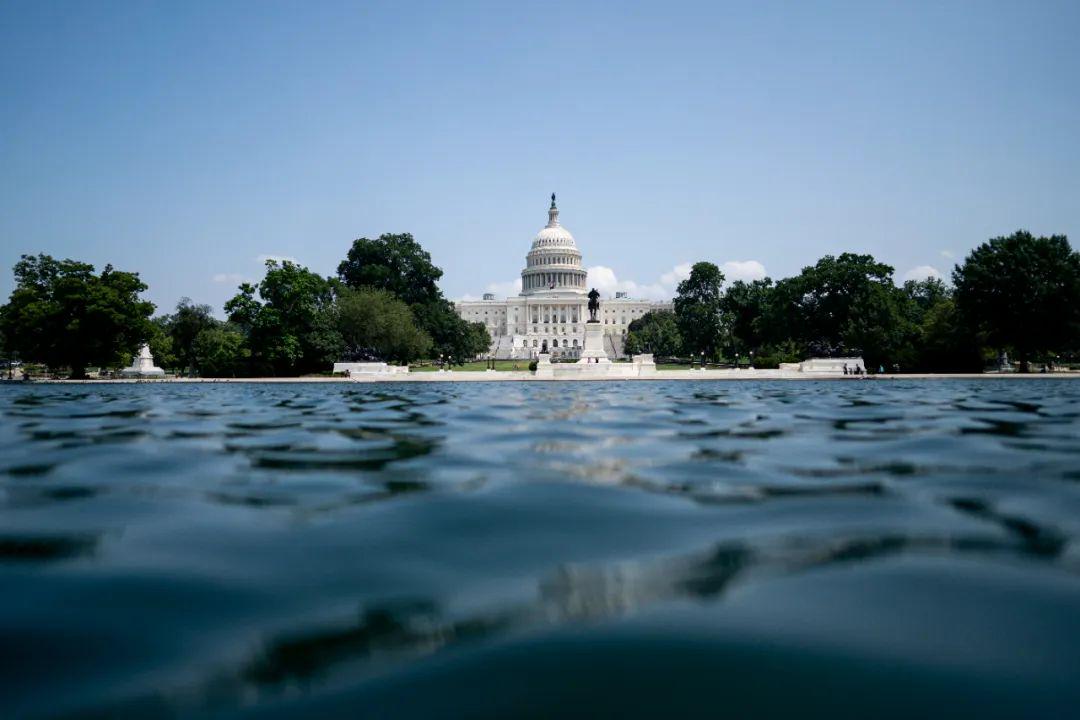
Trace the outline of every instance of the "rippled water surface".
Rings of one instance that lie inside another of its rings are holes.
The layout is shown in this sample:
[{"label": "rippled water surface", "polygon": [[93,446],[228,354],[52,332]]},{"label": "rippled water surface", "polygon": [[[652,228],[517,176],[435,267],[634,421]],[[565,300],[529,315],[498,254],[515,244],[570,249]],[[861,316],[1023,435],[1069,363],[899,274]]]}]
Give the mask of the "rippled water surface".
[{"label": "rippled water surface", "polygon": [[478,717],[843,715],[861,717],[948,715],[1075,717],[1080,686],[1080,381],[952,381],[918,382],[734,382],[361,385],[275,384],[0,386],[0,715]]}]

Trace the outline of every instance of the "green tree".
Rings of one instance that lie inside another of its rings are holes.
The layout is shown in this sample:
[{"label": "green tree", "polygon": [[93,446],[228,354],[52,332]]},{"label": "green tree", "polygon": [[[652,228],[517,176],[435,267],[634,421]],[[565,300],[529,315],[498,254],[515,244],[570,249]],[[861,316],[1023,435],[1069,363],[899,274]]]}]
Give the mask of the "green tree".
[{"label": "green tree", "polygon": [[225,310],[230,319],[246,336],[252,360],[255,371],[286,375],[303,374],[327,369],[343,351],[343,341],[337,329],[334,282],[292,262],[268,260],[266,275],[257,286],[247,283],[240,286],[240,292],[226,303]]},{"label": "green tree", "polygon": [[233,377],[247,373],[250,354],[244,334],[234,327],[225,323],[216,323],[201,330],[192,342],[193,358],[193,366],[197,368],[203,377]]},{"label": "green tree", "polygon": [[957,307],[965,321],[974,329],[985,334],[990,345],[999,349],[1010,349],[1020,361],[1022,370],[1027,371],[1029,362],[1036,354],[1067,349],[1075,346],[1080,326],[1080,257],[1071,247],[1065,236],[1037,237],[1026,231],[1018,231],[1009,236],[994,238],[976,248],[953,273]]},{"label": "green tree", "polygon": [[625,351],[629,354],[652,353],[659,356],[670,357],[679,355],[682,351],[682,340],[675,314],[667,310],[654,310],[646,313],[629,324],[625,347]]},{"label": "green tree", "polygon": [[429,304],[443,298],[437,284],[443,274],[442,270],[432,264],[430,255],[409,233],[399,234],[383,234],[376,240],[361,238],[354,241],[345,260],[338,265],[338,278],[347,286],[355,289],[370,288],[388,291],[411,306]]},{"label": "green tree", "polygon": [[164,369],[173,369],[178,367],[179,361],[173,350],[173,341],[169,331],[170,316],[166,315],[152,318],[151,323],[151,334],[147,341],[156,364]]},{"label": "green tree", "polygon": [[714,263],[698,262],[692,266],[689,278],[679,283],[674,301],[674,310],[684,349],[692,354],[703,353],[708,357],[717,357],[727,335],[723,311],[721,289],[725,279],[724,275]]},{"label": "green tree", "polygon": [[408,305],[419,328],[431,338],[431,355],[463,361],[486,352],[490,346],[490,337],[484,327],[475,328],[458,316],[452,304],[445,299],[437,284],[443,272],[431,262],[431,257],[409,233],[401,234],[383,234],[376,240],[361,238],[353,242],[345,260],[338,266],[338,277],[343,284],[353,289],[370,288],[387,291]]},{"label": "green tree", "polygon": [[902,292],[910,307],[915,313],[914,319],[917,323],[921,321],[925,313],[944,300],[952,296],[952,292],[942,279],[931,277],[921,280],[907,280],[902,287]]},{"label": "green tree", "polygon": [[7,305],[0,309],[0,329],[9,348],[18,352],[24,360],[43,363],[53,368],[69,367],[73,378],[83,378],[88,365],[109,367],[119,365],[153,334],[150,318],[154,308],[152,303],[140,299],[139,294],[148,288],[135,273],[118,271],[108,264],[98,276],[91,265],[71,260],[56,260],[46,254],[35,256],[24,255],[14,268],[16,286]]},{"label": "green tree", "polygon": [[198,367],[195,349],[195,340],[202,331],[218,326],[219,322],[213,316],[211,306],[203,304],[199,305],[193,303],[189,298],[185,297],[180,299],[173,314],[168,317],[168,330],[172,343],[172,352],[176,357],[179,364],[186,368],[191,369]]},{"label": "green tree", "polygon": [[[424,329],[432,339],[432,356],[440,355],[446,358],[453,358],[455,362],[462,362],[490,350],[490,335],[481,323],[469,323],[459,316],[450,302],[441,298],[437,301],[411,306],[420,327]],[[479,328],[471,327],[479,324]]]},{"label": "green tree", "polygon": [[917,338],[914,343],[916,351],[913,365],[915,369],[927,372],[979,372],[984,368],[980,340],[970,326],[966,324],[958,311],[954,298],[950,294],[940,298],[929,307],[920,319]]},{"label": "green tree", "polygon": [[869,366],[894,364],[912,330],[905,315],[903,294],[892,282],[893,267],[877,262],[872,256],[844,253],[838,257],[826,256],[794,277],[779,281],[771,294],[763,328],[772,343],[791,339],[803,346],[806,354],[848,354],[861,353]]},{"label": "green tree", "polygon": [[748,282],[738,280],[728,286],[723,295],[721,307],[730,324],[731,331],[737,350],[743,353],[760,349],[765,343],[763,324],[765,315],[773,289],[773,284],[770,278]]},{"label": "green tree", "polygon": [[346,356],[359,359],[368,357],[397,361],[404,364],[429,352],[432,345],[431,338],[416,325],[415,319],[408,305],[387,291],[368,288],[356,290],[343,288],[338,297],[337,320],[339,331],[344,341]]},{"label": "green tree", "polygon": [[468,347],[465,348],[464,354],[460,357],[464,360],[470,359],[489,352],[492,342],[491,336],[485,325],[480,322],[467,322],[468,339]]},{"label": "green tree", "polygon": [[903,347],[896,352],[896,361],[901,367],[923,372],[976,372],[982,369],[981,344],[977,335],[964,325],[957,311],[952,288],[940,279],[931,277],[921,280],[907,280],[900,290],[902,309],[910,333]]}]

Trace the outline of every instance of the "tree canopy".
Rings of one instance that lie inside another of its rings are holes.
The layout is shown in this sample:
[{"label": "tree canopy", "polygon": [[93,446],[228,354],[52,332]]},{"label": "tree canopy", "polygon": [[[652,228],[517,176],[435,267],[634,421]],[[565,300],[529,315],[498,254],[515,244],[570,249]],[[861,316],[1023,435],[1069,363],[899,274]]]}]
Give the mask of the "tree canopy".
[{"label": "tree canopy", "polygon": [[470,324],[457,315],[452,304],[445,299],[437,284],[444,272],[432,263],[430,254],[408,233],[400,234],[383,234],[376,240],[361,238],[354,241],[345,260],[338,265],[338,277],[343,284],[355,290],[367,288],[386,291],[408,305],[418,326],[431,340],[431,354],[463,361],[483,353],[490,348],[490,336],[482,324]]},{"label": "tree canopy", "polygon": [[155,306],[139,297],[147,288],[136,273],[118,271],[108,264],[100,274],[96,274],[92,265],[68,259],[58,260],[41,253],[37,256],[23,255],[14,268],[16,286],[7,304],[0,308],[0,329],[10,350],[17,351],[23,360],[42,363],[52,368],[69,367],[73,378],[83,378],[88,365],[115,366],[125,363],[154,330],[149,319]]},{"label": "tree canopy", "polygon": [[1036,237],[1022,230],[1005,237],[994,238],[973,250],[953,272],[957,307],[963,318],[972,327],[985,335],[989,344],[996,348],[1012,350],[1025,368],[1034,353],[1076,348],[1080,329],[1080,257],[1071,247],[1065,236]]},{"label": "tree canopy", "polygon": [[[190,298],[182,297],[178,303],[174,313],[161,319],[159,323],[169,338],[168,349],[174,363],[186,369],[195,369],[199,367],[195,345],[196,338],[204,331],[215,327],[220,323],[213,316],[211,306],[203,304],[194,304]],[[168,362],[165,357],[160,357],[154,352],[159,364]]]},{"label": "tree canopy", "polygon": [[737,352],[755,351],[767,342],[762,322],[772,295],[773,284],[770,278],[748,282],[740,280],[733,282],[724,292],[721,304],[722,310],[726,317]]},{"label": "tree canopy", "polygon": [[246,375],[249,371],[250,352],[244,334],[228,323],[217,323],[202,329],[194,339],[192,345],[194,366],[203,377],[233,377]]},{"label": "tree canopy", "polygon": [[722,348],[727,332],[724,321],[721,289],[726,277],[715,264],[708,262],[698,262],[692,266],[690,276],[679,283],[673,305],[684,349],[693,354],[703,353],[709,357],[716,357]]},{"label": "tree canopy", "polygon": [[367,287],[387,291],[410,305],[427,304],[443,298],[437,284],[444,273],[431,262],[431,257],[409,233],[398,234],[382,234],[375,240],[361,238],[354,241],[345,258],[338,266],[338,277],[346,286],[356,289]]},{"label": "tree canopy", "polygon": [[289,261],[267,260],[265,278],[256,285],[245,283],[239,287],[240,292],[226,303],[225,309],[230,319],[246,337],[251,354],[251,361],[256,371],[284,375],[309,373],[327,369],[343,351],[343,341],[337,328],[334,285],[332,281]]},{"label": "tree canopy", "polygon": [[815,265],[804,268],[799,275],[779,281],[773,291],[764,325],[771,340],[778,342],[788,338],[802,344],[810,355],[862,354],[868,364],[891,364],[910,329],[901,310],[901,296],[892,279],[893,267],[876,261],[871,255],[844,253],[837,257],[829,255],[823,257]]},{"label": "tree canopy", "polygon": [[356,290],[345,288],[339,293],[337,315],[338,329],[344,341],[345,359],[368,360],[391,360],[405,363],[423,356],[429,352],[432,346],[431,338],[417,327],[415,319],[408,305],[387,291],[368,288]]},{"label": "tree canopy", "polygon": [[671,357],[679,355],[682,351],[682,340],[675,314],[667,310],[657,310],[648,312],[629,323],[625,347],[627,354],[651,353],[661,356]]},{"label": "tree canopy", "polygon": [[481,323],[469,323],[459,316],[450,302],[441,298],[437,301],[411,307],[420,326],[428,333],[433,342],[432,354],[454,359],[457,362],[462,362],[473,358],[489,349],[491,341],[489,333]]}]

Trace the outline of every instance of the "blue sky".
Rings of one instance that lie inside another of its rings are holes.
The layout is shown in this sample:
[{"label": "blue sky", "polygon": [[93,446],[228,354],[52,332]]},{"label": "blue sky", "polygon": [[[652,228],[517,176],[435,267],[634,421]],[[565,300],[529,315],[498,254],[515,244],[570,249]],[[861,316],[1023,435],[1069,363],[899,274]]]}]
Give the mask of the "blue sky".
[{"label": "blue sky", "polygon": [[1080,2],[615,3],[33,2],[10,0],[0,8],[0,294],[11,292],[10,267],[21,253],[43,252],[141,272],[162,312],[184,295],[220,308],[240,279],[261,276],[260,256],[287,256],[330,275],[355,237],[411,231],[445,271],[443,287],[449,297],[512,289],[553,190],[597,283],[655,296],[668,290],[689,262],[704,259],[727,264],[731,274],[788,276],[826,253],[868,252],[896,267],[898,277],[927,265],[947,275],[954,261],[985,239],[1018,229],[1080,236]]}]

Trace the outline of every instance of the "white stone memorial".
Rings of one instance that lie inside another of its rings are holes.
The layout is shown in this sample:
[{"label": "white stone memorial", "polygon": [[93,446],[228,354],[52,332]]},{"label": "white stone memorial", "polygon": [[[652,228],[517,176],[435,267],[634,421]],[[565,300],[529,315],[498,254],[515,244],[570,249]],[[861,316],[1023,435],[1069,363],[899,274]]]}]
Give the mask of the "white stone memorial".
[{"label": "white stone memorial", "polygon": [[865,363],[862,357],[841,357],[837,358],[811,358],[799,363],[799,372],[810,375],[843,375],[845,367],[849,373],[854,374],[856,367],[861,375],[866,373]]},{"label": "white stone memorial", "polygon": [[344,374],[351,378],[360,378],[364,376],[401,374],[409,372],[409,368],[405,366],[392,366],[384,362],[337,362],[333,364],[332,374]]},{"label": "white stone memorial", "polygon": [[598,322],[591,321],[585,324],[584,345],[580,358],[576,364],[580,365],[607,364],[611,362],[604,348],[604,327]]},{"label": "white stone memorial", "polygon": [[155,366],[148,344],[145,344],[140,347],[139,354],[134,359],[131,366],[125,368],[120,371],[121,376],[127,378],[165,378],[165,372],[162,368]]}]

